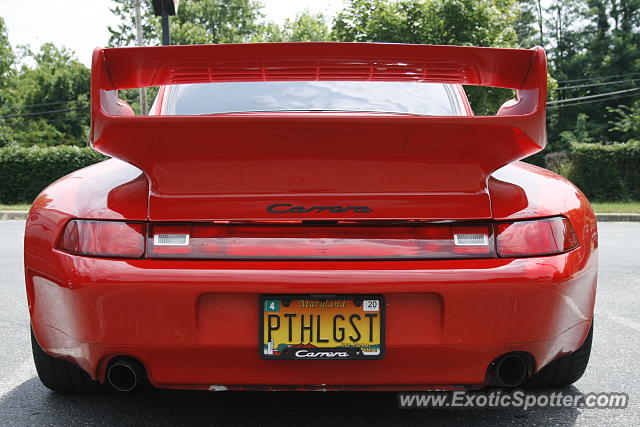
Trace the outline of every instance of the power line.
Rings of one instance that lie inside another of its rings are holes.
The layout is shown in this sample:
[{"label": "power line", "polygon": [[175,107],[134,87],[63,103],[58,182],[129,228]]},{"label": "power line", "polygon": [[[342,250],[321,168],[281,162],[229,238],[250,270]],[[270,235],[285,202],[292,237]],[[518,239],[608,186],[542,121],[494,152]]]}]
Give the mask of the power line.
[{"label": "power line", "polygon": [[30,34],[43,44],[46,43],[41,39],[33,32],[26,26],[22,24],[22,22],[17,20],[14,16],[5,16],[4,19],[7,20],[12,20],[16,22],[22,29]]},{"label": "power line", "polygon": [[615,84],[619,84],[638,81],[640,80],[640,78],[636,78],[634,79],[620,80],[611,82],[597,83],[595,83],[580,85],[567,86],[555,88],[555,90],[562,90],[580,88],[603,86]]},{"label": "power line", "polygon": [[89,101],[83,100],[69,100],[65,101],[61,101],[49,102],[33,104],[23,105],[17,105],[9,106],[6,108],[14,110],[33,107],[36,107],[52,105],[58,105],[68,103],[86,103]]},{"label": "power line", "polygon": [[575,101],[579,101],[585,99],[589,99],[624,93],[638,91],[640,88],[631,88],[633,89],[628,89],[605,93],[585,96],[579,97],[570,98],[559,100],[548,101],[546,105],[562,104]]},{"label": "power line", "polygon": [[79,119],[72,117],[65,117],[67,118],[50,119],[46,121],[47,123],[60,122],[76,121]]},{"label": "power line", "polygon": [[28,113],[0,116],[0,119],[4,119],[22,117],[27,117],[32,116],[52,114],[59,113],[76,111],[85,110],[89,108],[87,105],[86,107],[82,107],[66,109],[52,110],[41,112]]},{"label": "power line", "polygon": [[630,95],[626,95],[604,99],[594,100],[574,103],[558,105],[546,108],[551,108],[555,109],[562,108],[577,106],[594,103],[609,101],[617,100],[618,99],[627,98],[640,95],[640,94],[628,94]]},{"label": "power line", "polygon": [[640,75],[640,72],[636,72],[632,73],[628,73],[624,74],[612,75],[603,76],[587,78],[577,79],[567,80],[557,81],[558,84],[567,83],[573,83],[585,81],[601,80],[605,80],[611,78],[615,78],[631,76]]},{"label": "power line", "polygon": [[555,109],[575,106],[600,102],[610,101],[625,98],[636,96],[640,95],[640,93],[632,93],[634,94],[629,94],[616,97],[612,97],[610,98],[593,100],[566,104],[556,105],[547,107],[547,109]]}]

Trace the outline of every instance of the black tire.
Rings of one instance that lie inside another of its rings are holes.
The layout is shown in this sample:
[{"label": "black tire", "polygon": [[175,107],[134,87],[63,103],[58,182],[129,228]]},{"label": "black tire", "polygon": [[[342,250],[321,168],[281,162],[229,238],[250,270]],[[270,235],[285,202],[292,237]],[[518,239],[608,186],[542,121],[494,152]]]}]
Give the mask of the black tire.
[{"label": "black tire", "polygon": [[37,372],[40,380],[44,386],[56,392],[63,393],[97,393],[110,391],[111,389],[108,385],[104,385],[91,379],[87,373],[77,366],[67,361],[53,357],[44,352],[38,343],[32,331],[31,332],[32,352]]},{"label": "black tire", "polygon": [[589,360],[591,351],[593,335],[593,321],[590,330],[583,344],[574,352],[551,362],[529,380],[525,386],[528,388],[548,388],[567,387],[580,379],[586,370]]}]

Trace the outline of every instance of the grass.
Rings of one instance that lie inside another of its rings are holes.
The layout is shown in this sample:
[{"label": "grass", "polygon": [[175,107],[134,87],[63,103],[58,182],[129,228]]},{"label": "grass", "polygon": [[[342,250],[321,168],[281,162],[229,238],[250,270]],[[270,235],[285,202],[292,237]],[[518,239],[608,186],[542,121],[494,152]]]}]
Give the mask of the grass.
[{"label": "grass", "polygon": [[28,204],[12,204],[10,205],[0,204],[0,211],[28,211],[32,205]]},{"label": "grass", "polygon": [[[591,204],[596,213],[635,213],[640,214],[640,201],[635,202],[595,202]],[[0,211],[4,210],[7,211],[27,211],[31,208],[29,204],[22,204],[10,205],[0,204]]]},{"label": "grass", "polygon": [[593,202],[592,205],[593,208],[596,213],[631,213],[640,214],[640,200],[635,202]]}]

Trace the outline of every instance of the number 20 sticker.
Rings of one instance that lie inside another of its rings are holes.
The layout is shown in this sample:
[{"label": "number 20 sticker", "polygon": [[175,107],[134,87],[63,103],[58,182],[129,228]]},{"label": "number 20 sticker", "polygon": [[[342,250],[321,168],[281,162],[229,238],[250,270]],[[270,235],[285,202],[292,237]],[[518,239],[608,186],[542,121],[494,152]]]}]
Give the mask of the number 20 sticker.
[{"label": "number 20 sticker", "polygon": [[379,305],[379,301],[377,300],[364,300],[363,303],[363,311],[368,312],[378,312],[380,308]]}]

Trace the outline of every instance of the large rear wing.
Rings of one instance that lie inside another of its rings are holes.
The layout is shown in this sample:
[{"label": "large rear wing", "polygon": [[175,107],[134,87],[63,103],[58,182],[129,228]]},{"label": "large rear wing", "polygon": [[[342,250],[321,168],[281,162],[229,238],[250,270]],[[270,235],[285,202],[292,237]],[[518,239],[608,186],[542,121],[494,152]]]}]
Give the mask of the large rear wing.
[{"label": "large rear wing", "polygon": [[[409,190],[417,181],[428,194],[486,194],[486,180],[491,173],[500,167],[541,150],[546,143],[545,116],[547,73],[544,49],[539,47],[529,50],[468,47],[366,43],[267,43],[95,49],[93,57],[91,90],[92,100],[91,144],[97,151],[130,162],[144,171],[151,181],[151,197],[166,198],[191,195],[250,194],[284,194],[294,189],[300,193],[341,191],[398,193]],[[312,113],[267,113],[196,116],[135,116],[130,108],[117,98],[117,90],[122,89],[192,83],[294,81],[398,81],[433,82],[515,89],[515,99],[504,104],[495,116],[421,116]],[[349,172],[326,155],[331,150],[342,153],[339,162],[370,160],[373,155],[384,166],[367,171],[369,181],[328,182],[326,176],[347,176]],[[284,158],[298,159],[298,165],[309,167],[312,158],[331,170],[322,172],[323,183],[281,167]],[[421,178],[417,169],[410,175],[401,164],[420,162],[431,175]],[[435,172],[447,162],[458,170],[453,181]],[[262,162],[243,171],[240,165],[248,165],[247,156],[260,153]],[[181,180],[187,164],[194,179]],[[376,178],[377,173],[397,176],[391,181]],[[355,148],[358,137],[367,154]],[[277,177],[268,186],[263,176]],[[282,180],[301,183],[297,186],[281,184]],[[398,160],[392,167],[393,159],[383,153],[392,153]],[[245,174],[241,183],[233,174]],[[353,143],[353,153],[343,151]]]},{"label": "large rear wing", "polygon": [[[503,123],[506,117],[519,116],[517,120],[506,119],[525,131],[542,149],[545,144],[545,111],[547,80],[546,56],[541,46],[530,50],[451,46],[413,45],[377,43],[318,43],[275,43],[204,45],[95,49],[92,62],[92,129],[91,140],[97,150],[108,150],[100,140],[102,128],[113,120],[112,116],[131,116],[132,112],[119,102],[115,93],[108,92],[125,89],[191,83],[221,82],[282,81],[403,81],[432,82],[507,88],[516,90],[516,100],[504,106],[494,119],[487,117],[476,117],[475,121]],[[135,121],[158,120],[150,117],[135,117]],[[458,117],[463,123],[469,119]],[[106,153],[117,157],[117,153]]]}]

